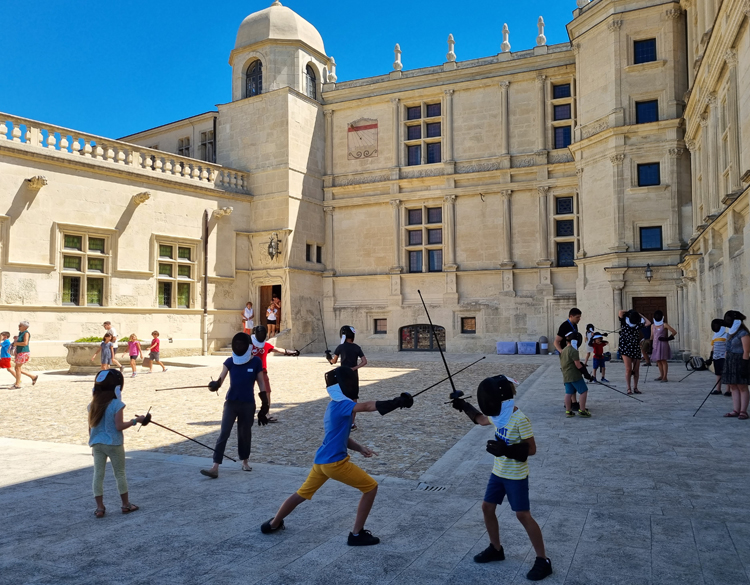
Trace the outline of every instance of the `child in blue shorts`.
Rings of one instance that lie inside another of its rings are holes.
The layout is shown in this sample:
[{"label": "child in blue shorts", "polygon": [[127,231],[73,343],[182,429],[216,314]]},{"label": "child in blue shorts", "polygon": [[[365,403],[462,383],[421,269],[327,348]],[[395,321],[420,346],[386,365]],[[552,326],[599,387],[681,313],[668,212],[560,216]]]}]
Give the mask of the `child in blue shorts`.
[{"label": "child in blue shorts", "polygon": [[604,349],[608,343],[608,342],[604,340],[604,334],[598,332],[594,332],[592,339],[593,355],[594,353],[592,376],[594,381],[596,381],[596,373],[598,369],[601,373],[601,382],[609,383],[605,376],[606,366],[606,361],[604,357]]},{"label": "child in blue shorts", "polygon": [[527,574],[527,579],[537,582],[552,574],[551,560],[546,555],[541,529],[530,513],[527,458],[537,452],[530,420],[513,404],[516,390],[513,380],[500,375],[483,380],[478,387],[477,396],[481,412],[461,398],[452,401],[453,408],[465,413],[476,424],[486,426],[493,425],[495,429],[494,439],[487,442],[486,450],[495,456],[493,470],[488,483],[482,506],[485,525],[490,539],[490,546],[473,558],[476,563],[483,563],[505,560],[504,551],[500,541],[499,527],[496,510],[506,497],[517,518],[526,531],[537,556],[534,565]]},{"label": "child in blue shorts", "polygon": [[563,375],[563,380],[565,387],[565,398],[566,416],[570,418],[575,416],[575,412],[572,409],[572,396],[579,393],[579,416],[586,418],[590,417],[591,413],[586,409],[587,397],[587,387],[584,378],[592,382],[593,378],[588,373],[585,366],[581,363],[578,348],[582,340],[582,336],[577,332],[571,331],[566,337],[566,346],[561,354],[560,363]]}]

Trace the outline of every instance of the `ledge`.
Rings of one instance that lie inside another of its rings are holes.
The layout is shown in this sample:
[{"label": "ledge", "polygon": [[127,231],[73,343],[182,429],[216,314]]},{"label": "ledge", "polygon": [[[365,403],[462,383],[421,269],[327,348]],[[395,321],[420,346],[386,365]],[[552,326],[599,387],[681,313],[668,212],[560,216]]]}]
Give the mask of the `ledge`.
[{"label": "ledge", "polygon": [[650,186],[644,187],[632,187],[625,190],[626,193],[630,195],[637,195],[656,194],[661,193],[667,191],[671,186],[667,184],[663,184],[661,185]]},{"label": "ledge", "polygon": [[625,66],[624,69],[627,73],[632,73],[645,71],[649,70],[663,68],[666,64],[668,60],[658,60],[650,62]]}]

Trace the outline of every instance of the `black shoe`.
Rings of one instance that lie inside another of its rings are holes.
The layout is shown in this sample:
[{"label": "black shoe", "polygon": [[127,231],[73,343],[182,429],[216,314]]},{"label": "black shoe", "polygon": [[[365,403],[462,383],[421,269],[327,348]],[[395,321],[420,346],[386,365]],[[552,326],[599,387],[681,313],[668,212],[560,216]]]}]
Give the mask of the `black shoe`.
[{"label": "black shoe", "polygon": [[723,393],[719,390],[715,390],[710,393],[713,395],[720,395]]},{"label": "black shoe", "polygon": [[485,550],[478,554],[474,556],[474,561],[477,563],[486,563],[494,561],[501,561],[505,560],[505,557],[502,545],[499,550],[495,549],[491,543]]},{"label": "black shoe", "polygon": [[579,403],[577,402],[573,402],[571,408],[571,410],[575,412],[579,411]]},{"label": "black shoe", "polygon": [[537,557],[533,567],[527,574],[527,579],[533,581],[540,581],[552,574],[551,560],[547,558]]},{"label": "black shoe", "polygon": [[285,528],[283,519],[280,524],[275,528],[271,527],[272,518],[267,521],[261,525],[261,532],[264,534],[269,534],[274,532],[278,530],[284,530]]},{"label": "black shoe", "polygon": [[350,532],[348,538],[347,544],[350,546],[364,546],[377,545],[380,541],[379,537],[374,537],[369,530],[362,529],[357,536]]}]

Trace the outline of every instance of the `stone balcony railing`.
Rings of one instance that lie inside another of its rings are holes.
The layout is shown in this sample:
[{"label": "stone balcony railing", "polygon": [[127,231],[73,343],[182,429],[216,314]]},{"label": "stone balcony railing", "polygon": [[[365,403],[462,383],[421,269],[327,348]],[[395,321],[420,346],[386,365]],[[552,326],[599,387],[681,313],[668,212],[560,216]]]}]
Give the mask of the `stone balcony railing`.
[{"label": "stone balcony railing", "polygon": [[198,186],[245,194],[249,193],[249,173],[227,168],[216,164],[198,160],[73,130],[0,112],[0,147],[5,143],[23,144],[28,148],[69,156],[74,159],[86,159],[99,161],[103,164],[124,170],[134,170],[150,172],[165,179],[175,178],[179,181],[195,182]]}]

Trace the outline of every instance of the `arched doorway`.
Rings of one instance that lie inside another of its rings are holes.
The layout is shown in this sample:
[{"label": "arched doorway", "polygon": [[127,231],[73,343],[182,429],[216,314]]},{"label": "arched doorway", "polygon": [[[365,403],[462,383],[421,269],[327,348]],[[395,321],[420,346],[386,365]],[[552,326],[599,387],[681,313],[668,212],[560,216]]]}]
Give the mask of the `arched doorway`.
[{"label": "arched doorway", "polygon": [[[415,324],[407,326],[401,327],[399,331],[399,347],[400,351],[438,351],[438,347],[435,341],[430,324],[426,325]],[[435,326],[435,331],[441,347],[445,348],[445,328],[440,326]]]}]

